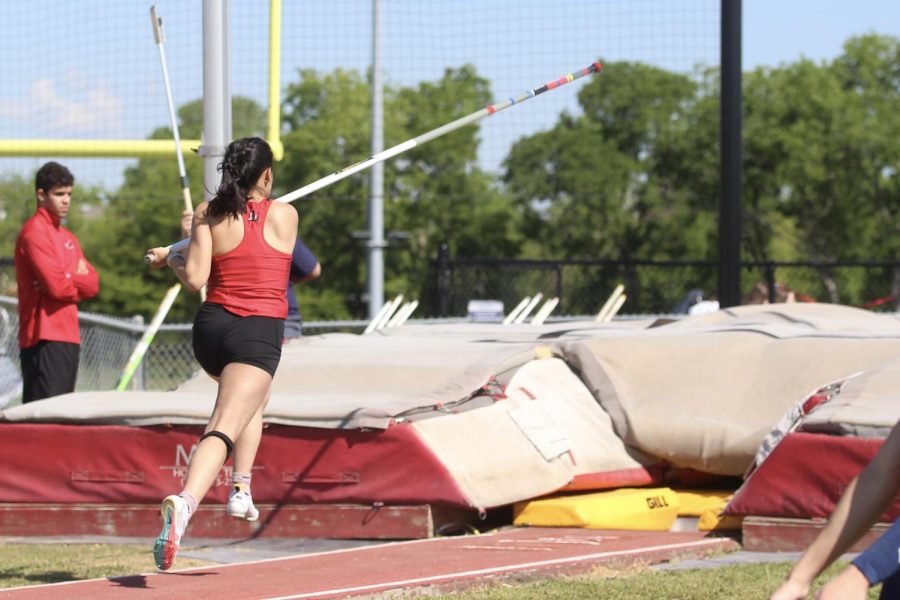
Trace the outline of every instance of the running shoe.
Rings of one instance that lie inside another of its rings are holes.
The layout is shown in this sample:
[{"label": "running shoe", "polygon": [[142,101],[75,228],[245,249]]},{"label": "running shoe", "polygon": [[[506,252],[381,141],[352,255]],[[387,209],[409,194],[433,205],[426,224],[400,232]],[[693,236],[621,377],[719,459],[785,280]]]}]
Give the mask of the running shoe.
[{"label": "running shoe", "polygon": [[250,522],[256,521],[259,515],[259,511],[255,507],[251,496],[248,492],[233,490],[228,498],[227,509],[228,516],[243,519]]},{"label": "running shoe", "polygon": [[183,535],[190,519],[186,501],[178,495],[170,495],[165,498],[161,505],[161,511],[164,523],[162,531],[154,546],[154,556],[157,567],[161,570],[167,570],[172,567]]}]

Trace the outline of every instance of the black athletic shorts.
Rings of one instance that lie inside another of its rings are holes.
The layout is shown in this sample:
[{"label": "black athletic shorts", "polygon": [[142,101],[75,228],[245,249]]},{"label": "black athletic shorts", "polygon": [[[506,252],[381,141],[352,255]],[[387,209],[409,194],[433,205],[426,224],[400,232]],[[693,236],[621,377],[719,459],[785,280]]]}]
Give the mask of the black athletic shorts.
[{"label": "black athletic shorts", "polygon": [[20,360],[23,382],[23,403],[29,402],[63,394],[73,392],[75,388],[79,364],[80,344],[66,342],[41,340],[36,345],[20,350]]},{"label": "black athletic shorts", "polygon": [[229,312],[219,304],[204,303],[196,315],[193,326],[193,348],[195,357],[205,371],[214,376],[219,376],[226,365],[234,362],[247,364],[261,368],[273,376],[280,361],[284,328],[283,319],[259,316],[242,317]]}]

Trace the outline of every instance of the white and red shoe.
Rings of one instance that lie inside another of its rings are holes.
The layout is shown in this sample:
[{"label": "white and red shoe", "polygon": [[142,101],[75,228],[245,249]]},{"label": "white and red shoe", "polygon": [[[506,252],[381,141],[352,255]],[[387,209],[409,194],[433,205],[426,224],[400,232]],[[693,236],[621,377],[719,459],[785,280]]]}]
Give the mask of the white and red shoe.
[{"label": "white and red shoe", "polygon": [[190,519],[187,503],[184,499],[177,495],[170,495],[164,499],[161,505],[161,511],[163,519],[163,528],[154,546],[154,556],[157,567],[161,570],[169,570],[174,563],[176,554],[179,548],[181,540]]}]

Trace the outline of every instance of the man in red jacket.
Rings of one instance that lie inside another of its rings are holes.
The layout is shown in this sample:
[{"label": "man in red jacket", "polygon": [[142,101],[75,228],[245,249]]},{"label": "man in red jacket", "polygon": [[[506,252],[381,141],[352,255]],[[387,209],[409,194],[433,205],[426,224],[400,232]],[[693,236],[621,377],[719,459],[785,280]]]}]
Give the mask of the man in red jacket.
[{"label": "man in red jacket", "polygon": [[55,162],[48,162],[38,170],[35,181],[37,206],[35,213],[22,227],[16,242],[15,259],[18,294],[20,359],[23,378],[23,403],[74,391],[79,362],[80,338],[77,302],[98,295],[99,279],[94,267],[85,259],[77,237],[60,224],[70,209],[74,178],[67,168]]}]

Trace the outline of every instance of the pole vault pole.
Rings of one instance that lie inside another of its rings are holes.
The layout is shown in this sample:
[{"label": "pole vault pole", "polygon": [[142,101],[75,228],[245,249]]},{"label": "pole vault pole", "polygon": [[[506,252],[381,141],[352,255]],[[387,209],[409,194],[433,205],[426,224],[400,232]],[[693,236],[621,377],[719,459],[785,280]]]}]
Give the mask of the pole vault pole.
[{"label": "pole vault pole", "polygon": [[123,391],[127,387],[141,362],[161,325],[165,317],[175,300],[181,288],[181,283],[174,285],[169,289],[147,329],[138,344],[133,351],[129,359],[116,387],[117,391]]},{"label": "pole vault pole", "polygon": [[154,4],[150,10],[152,24],[155,42],[159,53],[168,107],[175,143],[180,179],[185,206],[185,210],[193,211],[193,207],[190,190],[183,154],[181,147],[179,131],[172,95],[164,48],[164,36],[162,26],[162,19],[157,17]]},{"label": "pole vault pole", "polygon": [[277,199],[282,202],[292,202],[354,174],[418,146],[506,109],[543,93],[590,74],[599,72],[603,67],[599,62],[595,62],[581,70],[545,84],[499,103],[493,104],[449,123],[376,154],[367,159],[324,177]]},{"label": "pole vault pole", "polygon": [[[155,5],[150,8],[150,14],[154,37],[159,53],[168,107],[174,138],[185,211],[193,211],[193,206],[180,139],[178,124],[172,95],[164,49],[164,36],[162,26],[162,19],[157,16]],[[181,284],[176,284],[169,289],[144,333],[129,359],[121,376],[116,389],[120,392],[127,387],[174,302],[181,288]]]},{"label": "pole vault pole", "polygon": [[[292,202],[388,159],[456,130],[476,122],[539,95],[581,78],[601,71],[603,65],[599,62],[594,62],[589,66],[500,102],[493,104],[378,153],[367,159],[333,173],[278,198],[280,202]],[[190,242],[189,238],[168,246],[170,252],[178,252],[187,247]],[[145,258],[145,262],[151,262],[154,257],[148,254]]]}]

